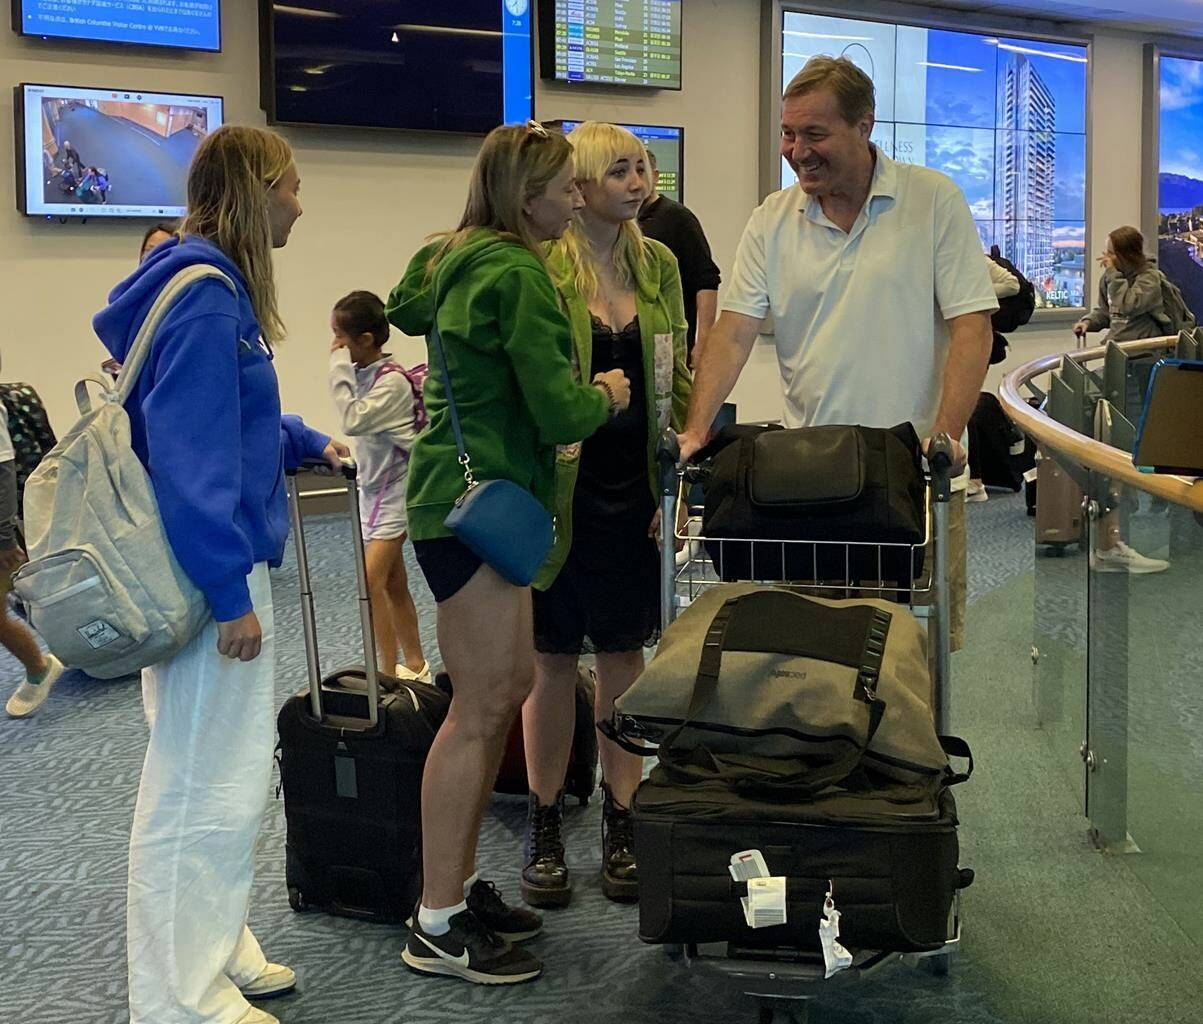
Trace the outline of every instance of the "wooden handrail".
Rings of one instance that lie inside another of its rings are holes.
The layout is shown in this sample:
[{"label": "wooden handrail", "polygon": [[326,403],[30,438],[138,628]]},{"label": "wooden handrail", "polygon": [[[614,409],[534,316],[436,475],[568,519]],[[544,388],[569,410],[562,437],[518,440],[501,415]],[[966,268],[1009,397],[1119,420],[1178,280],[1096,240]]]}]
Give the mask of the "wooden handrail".
[{"label": "wooden handrail", "polygon": [[[1203,478],[1197,481],[1177,476],[1145,473],[1136,468],[1129,454],[1086,436],[1056,421],[1028,404],[1021,394],[1021,388],[1030,381],[1057,368],[1062,361],[1062,353],[1042,357],[1024,364],[1006,376],[999,390],[999,397],[1008,415],[1018,427],[1044,449],[1058,452],[1085,467],[1109,478],[1114,482],[1140,490],[1203,513]],[[1173,336],[1118,343],[1127,353],[1139,353],[1171,347],[1176,340]],[[1084,363],[1103,358],[1105,346],[1065,353],[1076,362]]]}]

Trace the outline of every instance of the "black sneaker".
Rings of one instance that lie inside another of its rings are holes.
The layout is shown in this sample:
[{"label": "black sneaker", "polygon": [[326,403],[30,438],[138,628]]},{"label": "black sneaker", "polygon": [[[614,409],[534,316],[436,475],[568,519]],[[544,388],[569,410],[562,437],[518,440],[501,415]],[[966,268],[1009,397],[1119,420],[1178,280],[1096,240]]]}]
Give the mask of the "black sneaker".
[{"label": "black sneaker", "polygon": [[511,942],[517,942],[534,937],[542,930],[543,922],[541,915],[520,907],[511,907],[503,901],[497,888],[493,882],[477,879],[466,898],[468,908],[480,922],[501,938]]},{"label": "black sneaker", "polygon": [[451,918],[449,932],[435,937],[423,931],[416,915],[407,941],[401,955],[404,963],[418,973],[459,977],[477,984],[492,985],[509,985],[532,980],[542,973],[542,963],[524,950],[518,949],[486,927],[471,911],[462,911]]}]

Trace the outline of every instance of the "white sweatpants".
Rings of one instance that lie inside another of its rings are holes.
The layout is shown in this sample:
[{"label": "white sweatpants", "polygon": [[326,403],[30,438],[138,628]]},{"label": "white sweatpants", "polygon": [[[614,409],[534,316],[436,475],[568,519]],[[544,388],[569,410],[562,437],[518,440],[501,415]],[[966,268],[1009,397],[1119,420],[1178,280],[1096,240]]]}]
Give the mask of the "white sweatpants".
[{"label": "white sweatpants", "polygon": [[216,650],[218,627],[212,619],[183,652],[142,672],[143,695],[150,731],[130,842],[127,929],[131,1024],[234,1024],[249,1006],[237,987],[254,979],[267,966],[263,952],[246,926],[255,841],[268,798],[274,740],[274,623],[268,567],[261,562],[248,578],[251,599],[263,632],[262,652],[249,664],[223,657]]}]

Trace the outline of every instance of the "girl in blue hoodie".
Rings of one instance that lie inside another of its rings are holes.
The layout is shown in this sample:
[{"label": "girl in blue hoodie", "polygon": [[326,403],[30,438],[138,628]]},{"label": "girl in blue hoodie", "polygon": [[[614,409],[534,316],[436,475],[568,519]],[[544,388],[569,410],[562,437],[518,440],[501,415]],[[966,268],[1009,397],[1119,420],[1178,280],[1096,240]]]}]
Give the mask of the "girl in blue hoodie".
[{"label": "girl in blue hoodie", "polygon": [[131,1024],[272,1024],[276,1019],[248,1002],[287,991],[296,983],[291,969],[269,963],[246,925],[255,840],[267,800],[274,735],[274,632],[268,568],[281,562],[288,524],[282,470],[316,456],[336,462],[347,451],[293,417],[282,417],[271,348],[283,335],[272,274],[271,249],[282,247],[301,212],[298,175],[288,143],[271,131],[226,125],[202,141],[188,175],[188,212],[178,240],[160,245],[132,276],[115,288],[93,326],[114,358],[122,362],[153,300],[176,273],[190,264],[214,264],[230,282],[209,278],[189,286],[163,320],[129,402],[133,445],[151,478],[169,542],[181,566],[208,600],[213,618],[180,654],[143,671],[142,684],[150,734],[131,835],[127,929]]}]

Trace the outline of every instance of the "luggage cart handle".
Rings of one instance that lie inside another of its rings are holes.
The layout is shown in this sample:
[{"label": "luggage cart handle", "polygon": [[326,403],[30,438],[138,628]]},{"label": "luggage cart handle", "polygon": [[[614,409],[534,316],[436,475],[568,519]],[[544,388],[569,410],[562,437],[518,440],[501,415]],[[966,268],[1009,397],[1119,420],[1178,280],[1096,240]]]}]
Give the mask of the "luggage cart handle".
[{"label": "luggage cart handle", "polygon": [[932,438],[927,454],[928,465],[931,472],[932,487],[934,500],[939,503],[949,503],[951,496],[951,470],[954,448],[952,438],[946,433],[940,433]]},{"label": "luggage cart handle", "polygon": [[659,478],[660,492],[662,496],[676,495],[678,488],[678,465],[680,458],[680,447],[676,433],[667,427],[661,434],[656,449],[656,461],[659,468]]}]

